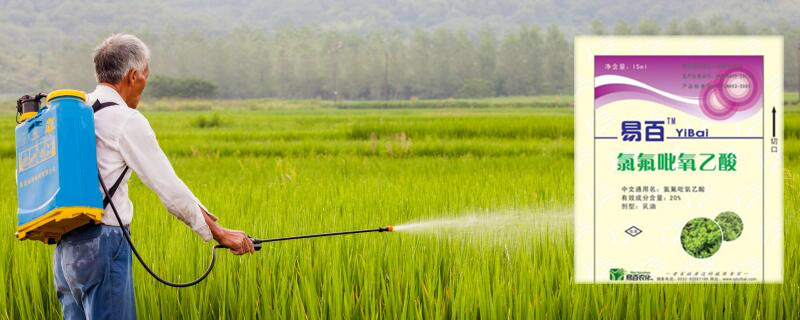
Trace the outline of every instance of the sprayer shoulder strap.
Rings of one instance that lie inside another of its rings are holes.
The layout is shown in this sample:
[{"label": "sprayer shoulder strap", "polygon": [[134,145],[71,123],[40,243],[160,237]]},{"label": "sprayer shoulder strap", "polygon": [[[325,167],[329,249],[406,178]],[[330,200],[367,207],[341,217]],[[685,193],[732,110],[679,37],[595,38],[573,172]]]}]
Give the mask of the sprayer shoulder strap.
[{"label": "sprayer shoulder strap", "polygon": [[95,113],[107,107],[117,105],[117,103],[113,102],[106,102],[102,103],[98,100],[96,100],[92,106],[93,110],[94,114]]},{"label": "sprayer shoulder strap", "polygon": [[[105,195],[103,201],[103,209],[109,204],[111,198],[115,193],[119,186],[123,180],[130,167],[126,166],[122,173],[108,191],[108,194]],[[101,110],[107,107],[118,105],[114,102],[106,102],[102,103],[96,99],[92,106],[93,112],[96,113]]]},{"label": "sprayer shoulder strap", "polygon": [[109,204],[110,200],[113,196],[120,185],[129,169],[129,168],[130,167],[126,166],[122,173],[108,191],[108,194],[104,197],[103,202],[103,208],[104,208]]}]

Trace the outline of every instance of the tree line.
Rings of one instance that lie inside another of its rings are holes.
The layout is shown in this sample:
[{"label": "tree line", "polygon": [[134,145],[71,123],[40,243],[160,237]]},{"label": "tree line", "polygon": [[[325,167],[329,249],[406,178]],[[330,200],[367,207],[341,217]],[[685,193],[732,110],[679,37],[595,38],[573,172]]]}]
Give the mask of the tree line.
[{"label": "tree line", "polygon": [[[161,76],[153,85],[153,92],[160,96],[187,96],[179,89],[185,87],[218,98],[311,98],[351,100],[447,98],[571,94],[573,87],[573,55],[572,38],[555,25],[544,27],[529,26],[502,33],[486,27],[471,33],[461,29],[420,29],[409,35],[396,32],[383,31],[363,32],[330,30],[310,27],[286,28],[272,33],[248,28],[239,28],[214,36],[198,33],[138,33],[152,50],[151,74]],[[785,85],[787,91],[794,91],[798,84],[797,57],[800,29],[783,24],[776,27],[753,27],[737,20],[727,21],[720,18],[705,20],[690,19],[683,21],[674,20],[662,26],[654,21],[645,19],[634,25],[622,21],[607,25],[599,21],[591,22],[588,27],[593,35],[688,35],[779,34],[785,36]],[[65,44],[57,53],[44,58],[42,78],[32,83],[42,86],[91,88],[94,81],[90,56],[94,42],[79,44]]]}]

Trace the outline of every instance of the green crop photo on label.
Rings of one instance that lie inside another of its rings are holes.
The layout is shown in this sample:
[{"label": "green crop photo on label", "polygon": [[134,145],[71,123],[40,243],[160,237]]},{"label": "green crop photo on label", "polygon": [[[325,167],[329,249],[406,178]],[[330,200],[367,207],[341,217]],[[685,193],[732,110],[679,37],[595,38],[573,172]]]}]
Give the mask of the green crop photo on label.
[{"label": "green crop photo on label", "polygon": [[655,37],[577,36],[575,44],[575,282],[583,283],[781,283],[783,279],[783,40],[780,36],[733,36]]},{"label": "green crop photo on label", "polygon": [[681,244],[686,252],[693,257],[698,258],[707,258],[713,255],[719,250],[722,243],[722,232],[718,224],[712,220],[707,218],[696,218],[689,221],[682,230],[681,235]]},{"label": "green crop photo on label", "polygon": [[733,241],[737,239],[742,234],[744,226],[742,220],[736,213],[728,211],[719,214],[715,219],[715,220],[719,225],[723,233],[723,239],[726,241]]}]

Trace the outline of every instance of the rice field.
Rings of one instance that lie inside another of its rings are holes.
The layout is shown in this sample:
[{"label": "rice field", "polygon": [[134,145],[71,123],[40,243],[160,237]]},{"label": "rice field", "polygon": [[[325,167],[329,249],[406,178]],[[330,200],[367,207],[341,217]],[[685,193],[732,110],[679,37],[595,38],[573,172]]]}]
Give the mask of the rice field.
[{"label": "rice field", "polygon": [[[241,257],[220,253],[214,272],[199,286],[179,290],[158,284],[134,261],[134,275],[138,313],[142,319],[404,318],[619,319],[625,318],[706,319],[800,319],[800,291],[798,205],[800,113],[787,111],[785,198],[785,280],[783,285],[574,285],[573,280],[573,160],[573,116],[565,101],[558,97],[542,100],[560,103],[557,107],[494,104],[490,107],[463,106],[453,102],[443,107],[387,108],[354,102],[352,107],[270,101],[267,108],[245,107],[237,110],[199,109],[176,111],[182,102],[152,102],[142,107],[179,175],[226,227],[240,229],[260,238],[375,227],[466,216],[491,217],[500,215],[520,217],[518,225],[494,224],[450,232],[380,233],[273,243],[254,255]],[[0,211],[0,250],[6,257],[0,264],[0,319],[60,318],[60,307],[53,289],[51,262],[53,247],[16,239],[13,126],[11,113],[0,126]],[[130,184],[136,213],[132,228],[133,239],[153,270],[171,280],[186,282],[202,272],[209,260],[209,244],[203,242],[163,208],[155,195],[134,178]]]}]

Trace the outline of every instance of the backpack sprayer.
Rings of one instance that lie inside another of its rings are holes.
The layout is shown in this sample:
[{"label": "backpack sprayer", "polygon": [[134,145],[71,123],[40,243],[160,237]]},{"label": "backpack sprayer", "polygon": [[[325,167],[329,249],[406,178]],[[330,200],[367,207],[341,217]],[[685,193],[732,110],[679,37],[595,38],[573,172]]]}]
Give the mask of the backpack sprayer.
[{"label": "backpack sprayer", "polygon": [[[38,240],[48,244],[56,244],[64,234],[84,225],[101,223],[106,201],[110,207],[132,251],[147,272],[160,282],[173,287],[187,287],[197,284],[208,276],[213,268],[216,258],[216,249],[227,248],[221,245],[213,245],[211,262],[204,273],[195,280],[184,283],[174,283],[163,279],[154,273],[144,261],[134,246],[129,233],[125,228],[111,198],[119,184],[120,178],[109,190],[99,174],[97,164],[93,113],[113,104],[96,104],[92,107],[86,104],[86,95],[83,91],[65,89],[53,91],[49,94],[25,95],[18,100],[15,132],[16,154],[16,175],[18,202],[17,214],[18,218],[17,238],[21,240]],[[263,243],[310,238],[373,232],[390,232],[394,230],[392,226],[371,229],[315,234],[266,239],[251,238],[256,250],[260,250]],[[47,105],[41,107],[43,97]]]}]

